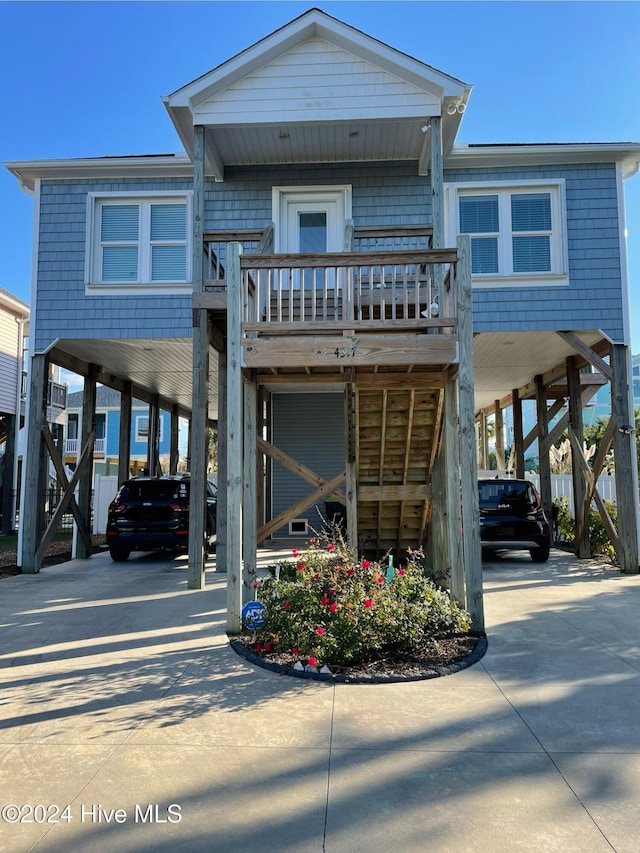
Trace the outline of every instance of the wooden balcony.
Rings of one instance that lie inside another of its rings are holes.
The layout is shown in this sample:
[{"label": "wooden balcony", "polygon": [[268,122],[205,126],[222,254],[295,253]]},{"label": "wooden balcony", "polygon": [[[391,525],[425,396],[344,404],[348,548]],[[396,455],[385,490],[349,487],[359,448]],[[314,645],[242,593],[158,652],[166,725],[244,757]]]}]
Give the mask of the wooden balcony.
[{"label": "wooden balcony", "polygon": [[225,312],[227,307],[226,242],[241,241],[241,321],[244,364],[248,367],[309,367],[321,365],[359,366],[379,364],[446,365],[455,361],[457,335],[456,250],[435,250],[430,247],[431,228],[409,228],[348,230],[344,242],[360,250],[312,255],[266,253],[269,237],[256,232],[206,234],[204,293],[194,294],[193,307]]}]

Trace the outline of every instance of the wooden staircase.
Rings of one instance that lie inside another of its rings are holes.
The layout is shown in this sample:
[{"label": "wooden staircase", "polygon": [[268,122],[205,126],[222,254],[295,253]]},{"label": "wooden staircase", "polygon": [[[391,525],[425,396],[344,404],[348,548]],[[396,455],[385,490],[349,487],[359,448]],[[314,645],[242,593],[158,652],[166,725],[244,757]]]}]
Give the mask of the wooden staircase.
[{"label": "wooden staircase", "polygon": [[416,549],[424,544],[431,507],[430,482],[442,417],[443,389],[398,388],[392,387],[359,391],[357,407],[358,417],[358,537],[360,549],[380,556],[390,550],[399,555],[409,548]]}]

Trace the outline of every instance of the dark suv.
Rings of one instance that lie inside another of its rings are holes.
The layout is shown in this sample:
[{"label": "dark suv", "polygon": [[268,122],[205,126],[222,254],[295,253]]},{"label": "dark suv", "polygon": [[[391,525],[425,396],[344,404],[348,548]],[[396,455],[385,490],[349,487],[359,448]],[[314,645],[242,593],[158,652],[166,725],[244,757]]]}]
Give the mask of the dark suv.
[{"label": "dark suv", "polygon": [[539,495],[532,483],[526,480],[496,478],[478,480],[480,520],[480,535],[482,548],[489,550],[513,550],[528,549],[533,562],[546,562],[549,556],[551,541],[550,526],[543,510]]},{"label": "dark suv", "polygon": [[[109,507],[106,534],[110,555],[114,561],[126,561],[133,550],[147,551],[166,549],[172,550],[188,548],[188,538],[190,477],[186,475],[154,477],[136,477],[124,482]],[[207,481],[207,516],[206,527],[207,547],[211,544],[216,532],[216,513],[217,503],[215,486]]]}]

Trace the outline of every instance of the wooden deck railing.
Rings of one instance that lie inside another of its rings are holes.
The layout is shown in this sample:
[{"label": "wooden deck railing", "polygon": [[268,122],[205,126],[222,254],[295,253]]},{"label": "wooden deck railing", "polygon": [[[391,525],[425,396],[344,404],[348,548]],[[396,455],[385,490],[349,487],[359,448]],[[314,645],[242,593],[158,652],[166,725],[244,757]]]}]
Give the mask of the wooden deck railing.
[{"label": "wooden deck railing", "polygon": [[353,228],[350,223],[345,235],[345,246],[355,247],[357,251],[317,254],[273,254],[273,227],[264,231],[206,232],[204,243],[204,291],[226,291],[226,247],[228,242],[240,242],[242,246],[241,260],[243,299],[242,323],[245,333],[304,330],[311,323],[315,332],[347,329],[357,323],[358,328],[376,330],[382,325],[403,328],[430,327],[435,330],[452,331],[457,327],[457,307],[455,273],[457,257],[456,250],[431,250],[431,228],[426,226],[387,228]]},{"label": "wooden deck railing", "polygon": [[243,297],[243,319],[245,331],[272,331],[286,323],[291,331],[294,324],[304,327],[313,324],[314,330],[346,328],[354,324],[377,329],[381,326],[453,328],[458,324],[454,276],[435,276],[435,266],[441,264],[449,268],[456,263],[456,250],[425,250],[369,253],[343,253],[312,255],[266,255],[241,257]]}]

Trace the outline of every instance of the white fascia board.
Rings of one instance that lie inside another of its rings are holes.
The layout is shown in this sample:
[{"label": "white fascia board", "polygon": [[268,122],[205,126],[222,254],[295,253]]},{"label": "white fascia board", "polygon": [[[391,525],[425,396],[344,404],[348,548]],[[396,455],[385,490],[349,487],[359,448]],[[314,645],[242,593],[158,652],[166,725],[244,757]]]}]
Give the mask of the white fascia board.
[{"label": "white fascia board", "polygon": [[193,178],[193,169],[189,157],[185,154],[170,155],[92,158],[82,159],[61,159],[5,162],[4,166],[17,178],[25,189],[33,192],[37,179],[58,180],[81,178],[130,177],[178,177]]},{"label": "white fascia board", "polygon": [[464,168],[474,168],[522,165],[544,165],[599,162],[614,162],[622,164],[622,174],[625,179],[632,177],[640,167],[640,143],[552,143],[548,144],[526,144],[474,146],[464,145],[454,146],[450,153],[445,156],[445,169]]},{"label": "white fascia board", "polygon": [[5,289],[0,287],[0,308],[15,315],[19,318],[28,319],[30,313],[30,309],[28,305],[17,297]]},{"label": "white fascia board", "polygon": [[461,81],[447,75],[317,10],[313,9],[167,97],[165,102],[170,113],[177,107],[194,108],[213,97],[217,93],[269,63],[271,61],[309,38],[320,37],[417,86],[440,100],[444,97],[462,97],[469,87]]}]

